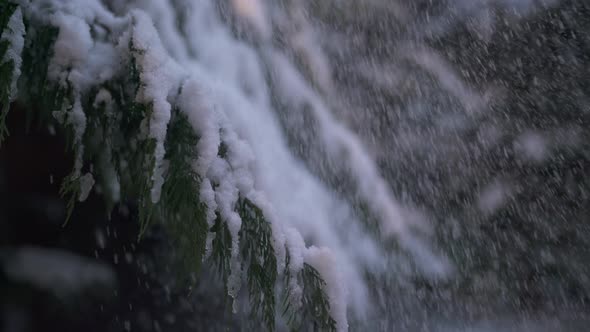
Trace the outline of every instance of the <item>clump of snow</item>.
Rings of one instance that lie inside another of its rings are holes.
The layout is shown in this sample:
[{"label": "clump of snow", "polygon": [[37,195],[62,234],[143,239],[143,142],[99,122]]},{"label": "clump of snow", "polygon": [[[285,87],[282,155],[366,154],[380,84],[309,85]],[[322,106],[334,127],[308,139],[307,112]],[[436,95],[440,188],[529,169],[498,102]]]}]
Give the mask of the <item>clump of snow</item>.
[{"label": "clump of snow", "polygon": [[[54,54],[50,62],[48,73],[50,78],[59,82],[65,86],[66,82],[70,73],[68,69],[72,67],[71,71],[77,71],[85,62],[92,47],[93,43],[89,26],[84,19],[76,16],[63,13],[56,13],[51,20],[53,25],[60,30],[54,45]],[[76,82],[72,82],[77,86]]]},{"label": "clump of snow", "polygon": [[348,322],[346,313],[347,303],[347,289],[341,277],[341,271],[339,271],[339,266],[335,257],[329,248],[322,247],[320,248],[312,246],[308,248],[305,254],[305,260],[321,274],[325,278],[330,281],[326,285],[326,292],[329,298],[331,315],[337,323],[336,327],[338,331],[348,331]]},{"label": "clump of snow", "polygon": [[[306,251],[305,243],[299,232],[295,229],[290,227],[285,230],[285,234],[288,239],[288,247],[290,255],[290,261],[289,272],[291,276],[297,276],[299,272],[303,269],[304,263],[304,255]],[[289,299],[296,309],[301,306],[303,291],[296,278],[292,277],[289,284],[289,291],[291,298]]]},{"label": "clump of snow", "polygon": [[15,11],[10,18],[4,31],[2,31],[2,36],[1,40],[9,42],[9,46],[1,62],[4,63],[12,60],[14,66],[13,68],[12,79],[10,87],[10,101],[15,100],[17,93],[17,83],[19,76],[20,78],[22,61],[21,55],[24,45],[25,26],[24,25],[21,8],[17,7]]},{"label": "clump of snow", "polygon": [[220,131],[219,117],[213,106],[210,103],[210,97],[206,94],[203,86],[198,83],[194,78],[184,83],[182,90],[177,103],[178,107],[183,110],[194,129],[196,134],[200,137],[197,147],[198,153],[195,169],[200,176],[205,177],[214,160],[217,156],[221,142]]},{"label": "clump of snow", "polygon": [[101,88],[97,94],[93,105],[94,107],[98,107],[99,104],[111,105],[112,100],[112,96],[110,92],[107,90],[103,88]]},{"label": "clump of snow", "polygon": [[239,215],[234,209],[236,203],[238,199],[238,191],[232,178],[224,178],[216,190],[216,200],[222,220],[227,224],[232,241],[231,246],[230,269],[230,275],[228,278],[228,285],[227,285],[229,294],[232,298],[236,298],[240,288],[241,277],[240,272],[240,262],[238,261],[239,247],[239,238],[238,234],[241,227],[242,221]]},{"label": "clump of snow", "polygon": [[[212,187],[210,180],[206,178],[204,178],[201,184],[200,193],[200,200],[205,204],[206,210],[206,220],[208,225],[208,229],[211,229],[214,225],[216,217],[217,204],[215,200],[215,193]],[[209,232],[207,235],[204,259],[207,259],[211,253],[213,237],[213,233]]]},{"label": "clump of snow", "polygon": [[81,202],[85,201],[89,195],[91,190],[95,183],[95,181],[92,174],[90,173],[86,173],[86,174],[80,177],[79,180],[80,191],[78,199]]},{"label": "clump of snow", "polygon": [[77,95],[71,110],[67,115],[67,123],[73,127],[74,133],[74,141],[76,148],[76,152],[73,176],[75,178],[79,176],[81,172],[83,165],[83,161],[84,147],[82,142],[84,133],[86,129],[86,116],[83,110],[81,104],[80,97],[81,96]]},{"label": "clump of snow", "polygon": [[167,126],[171,116],[171,106],[167,99],[170,93],[177,90],[179,83],[180,70],[163,47],[158,34],[150,18],[143,11],[132,11],[133,18],[132,41],[133,47],[137,50],[131,50],[138,64],[140,74],[141,86],[137,96],[136,101],[143,104],[148,104],[152,106],[153,113],[149,122],[149,137],[156,140],[156,145],[154,153],[155,163],[152,177],[153,185],[151,192],[152,203],[157,203],[160,198],[162,186],[164,182],[164,172],[163,161],[165,154],[164,143],[166,136]]}]

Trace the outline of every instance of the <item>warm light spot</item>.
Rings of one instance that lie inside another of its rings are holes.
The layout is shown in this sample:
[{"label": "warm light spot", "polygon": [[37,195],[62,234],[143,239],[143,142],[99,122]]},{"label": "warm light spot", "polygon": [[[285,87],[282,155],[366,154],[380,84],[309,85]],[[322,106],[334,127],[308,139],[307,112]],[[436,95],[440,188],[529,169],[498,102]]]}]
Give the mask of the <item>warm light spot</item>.
[{"label": "warm light spot", "polygon": [[234,9],[238,16],[252,24],[256,30],[257,29],[259,33],[266,34],[269,32],[266,18],[263,5],[260,0],[232,0],[232,4]]}]

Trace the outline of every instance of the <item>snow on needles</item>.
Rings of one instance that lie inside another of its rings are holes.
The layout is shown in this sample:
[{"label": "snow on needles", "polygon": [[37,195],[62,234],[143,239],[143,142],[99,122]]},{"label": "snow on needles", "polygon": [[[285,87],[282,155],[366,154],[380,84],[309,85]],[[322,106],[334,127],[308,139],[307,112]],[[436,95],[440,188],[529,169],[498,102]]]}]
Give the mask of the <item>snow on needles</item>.
[{"label": "snow on needles", "polygon": [[[202,181],[199,190],[201,202],[207,206],[206,217],[209,227],[213,226],[217,213],[227,225],[232,240],[228,288],[230,296],[237,297],[242,280],[238,241],[242,220],[235,207],[240,197],[247,198],[262,210],[271,227],[279,273],[284,271],[287,250],[290,256],[289,274],[296,277],[306,262],[317,269],[325,280],[331,313],[340,332],[348,329],[347,316],[348,309],[360,316],[371,307],[364,277],[365,270],[383,269],[383,262],[389,254],[365,228],[348,203],[336,195],[334,189],[312,174],[291,151],[273,105],[283,105],[296,112],[301,102],[311,105],[321,130],[319,137],[331,159],[346,164],[358,192],[378,218],[386,236],[397,236],[405,248],[431,265],[443,267],[426,246],[409,235],[404,219],[389,187],[357,137],[334,118],[322,98],[283,51],[273,44],[273,23],[281,13],[280,5],[261,0],[233,0],[231,4],[237,17],[245,20],[261,38],[252,45],[237,38],[228,22],[220,17],[215,1],[163,0],[125,2],[103,0],[20,0],[25,17],[33,17],[60,29],[49,68],[49,78],[61,86],[72,85],[74,92],[74,107],[65,114],[56,114],[74,126],[77,144],[83,152],[82,141],[87,122],[79,99],[90,89],[115,77],[129,75],[127,65],[132,56],[139,72],[140,85],[135,102],[151,106],[151,113],[143,120],[144,136],[155,141],[154,167],[151,173],[151,200],[155,203],[159,201],[166,174],[165,141],[172,110],[176,108],[185,115],[199,139],[196,156],[190,156],[193,169]],[[295,308],[301,303],[302,289],[293,276],[289,289]],[[94,182],[92,175],[86,174],[81,200],[87,197]],[[305,47],[320,51],[309,36],[298,43],[306,43]],[[93,99],[107,103],[112,98],[102,91]],[[329,71],[326,61],[316,61],[325,77]],[[212,232],[206,242],[206,257],[211,253]],[[78,151],[76,171],[80,172],[82,153]],[[22,41],[15,37],[15,48],[22,47]],[[308,35],[314,31],[311,26],[304,29]],[[19,33],[23,30],[15,26],[13,30]],[[222,144],[225,152],[219,155]],[[271,78],[276,87],[270,87]]]},{"label": "snow on needles", "polygon": [[10,18],[7,27],[2,33],[2,40],[8,41],[9,47],[6,52],[3,59],[1,59],[1,64],[12,60],[13,64],[13,70],[10,94],[10,100],[13,101],[17,94],[17,80],[20,75],[22,61],[21,56],[24,44],[24,39],[25,29],[21,9],[17,8]]},{"label": "snow on needles", "polygon": [[149,137],[155,139],[156,143],[154,155],[155,161],[152,177],[153,185],[151,192],[152,203],[157,203],[160,198],[162,186],[164,182],[164,171],[163,160],[165,155],[164,142],[166,137],[167,127],[171,117],[171,106],[167,99],[170,93],[177,90],[182,73],[180,68],[170,57],[164,49],[151,19],[143,11],[135,10],[131,12],[132,24],[131,43],[140,74],[141,85],[136,100],[139,103],[152,105],[153,114],[149,120]]}]

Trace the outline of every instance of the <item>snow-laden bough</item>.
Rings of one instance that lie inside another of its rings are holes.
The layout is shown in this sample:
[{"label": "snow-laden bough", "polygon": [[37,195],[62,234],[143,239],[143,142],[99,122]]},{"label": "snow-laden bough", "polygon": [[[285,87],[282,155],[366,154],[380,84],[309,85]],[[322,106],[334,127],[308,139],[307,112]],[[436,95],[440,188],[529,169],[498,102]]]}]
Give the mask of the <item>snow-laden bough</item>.
[{"label": "snow-laden bough", "polygon": [[[128,64],[132,64],[139,82],[133,103],[147,106],[149,110],[141,121],[140,138],[153,143],[148,173],[149,204],[159,204],[169,168],[166,146],[169,127],[175,111],[186,118],[198,140],[195,156],[187,156],[191,161],[191,170],[200,181],[197,200],[205,206],[205,223],[210,230],[221,220],[231,237],[227,290],[232,298],[238,298],[243,278],[239,243],[245,217],[235,210],[245,199],[261,210],[272,231],[272,247],[277,260],[277,273],[289,273],[288,293],[294,307],[300,306],[304,297],[302,287],[296,277],[307,265],[315,268],[326,282],[324,289],[329,298],[330,314],[340,332],[348,329],[348,310],[361,317],[369,307],[368,288],[364,278],[365,271],[383,272],[383,262],[389,255],[379,241],[395,237],[404,249],[409,251],[426,270],[438,275],[447,273],[448,265],[411,232],[387,183],[357,137],[333,117],[321,94],[331,89],[328,62],[317,45],[313,45],[312,26],[307,26],[303,34],[293,33],[294,49],[308,58],[314,68],[319,70],[314,88],[290,58],[290,54],[273,43],[273,34],[285,33],[283,19],[296,18],[299,24],[310,24],[303,18],[304,10],[296,16],[286,15],[284,5],[258,0],[230,1],[236,18],[251,35],[237,36],[229,21],[220,14],[214,1],[163,0],[130,2],[87,0],[21,0],[8,36],[14,49],[8,57],[18,64],[23,42],[22,18],[59,29],[48,67],[47,77],[56,85],[68,91],[72,101],[71,106],[53,113],[57,120],[73,128],[76,159],[73,177],[80,180],[79,200],[85,200],[95,183],[90,171],[83,175],[84,138],[89,125],[82,98],[91,94],[94,105],[113,103],[115,92],[96,88],[131,75]],[[311,105],[320,133],[318,137],[332,162],[345,164],[357,192],[377,220],[383,236],[377,238],[369,232],[348,202],[309,170],[291,152],[275,110],[277,103],[295,111],[303,104]],[[209,231],[205,246],[205,257],[210,257],[216,238]]]}]

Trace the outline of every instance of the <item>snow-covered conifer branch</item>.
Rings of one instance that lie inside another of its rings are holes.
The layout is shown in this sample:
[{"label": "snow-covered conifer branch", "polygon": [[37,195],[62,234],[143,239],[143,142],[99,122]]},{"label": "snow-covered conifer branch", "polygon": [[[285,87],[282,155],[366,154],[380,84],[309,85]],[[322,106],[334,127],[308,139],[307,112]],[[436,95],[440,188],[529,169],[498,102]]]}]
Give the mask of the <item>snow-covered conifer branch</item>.
[{"label": "snow-covered conifer branch", "polygon": [[[143,10],[131,10],[122,15],[115,15],[99,1],[91,1],[80,7],[76,0],[64,1],[41,0],[30,2],[20,1],[18,6],[7,4],[15,14],[1,24],[19,36],[2,39],[3,59],[9,59],[1,82],[4,119],[9,103],[16,98],[16,81],[24,88],[19,91],[17,100],[38,113],[31,116],[46,125],[56,126],[65,136],[74,158],[73,170],[63,181],[60,193],[67,199],[67,218],[73,213],[76,202],[84,200],[98,186],[110,209],[117,202],[134,200],[139,208],[140,237],[153,222],[163,223],[174,238],[186,274],[198,272],[203,259],[215,263],[226,284],[228,295],[235,301],[244,279],[249,293],[252,314],[261,317],[269,331],[275,328],[276,285],[279,278],[292,278],[289,288],[313,289],[313,297],[303,296],[303,304],[321,308],[322,321],[331,321],[327,296],[323,289],[325,285],[318,272],[307,278],[309,266],[300,269],[284,266],[287,242],[271,206],[254,184],[251,150],[213,100],[217,98],[216,84],[210,84],[207,75],[197,70],[187,73],[175,57],[170,55],[160,39],[158,28]],[[25,22],[28,34],[23,39]]]}]

